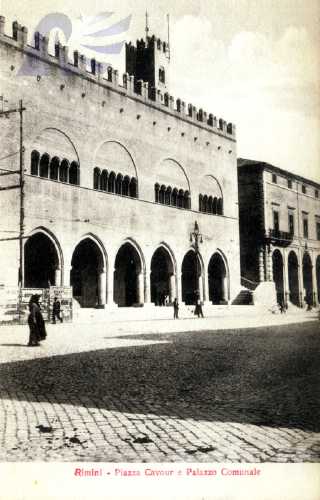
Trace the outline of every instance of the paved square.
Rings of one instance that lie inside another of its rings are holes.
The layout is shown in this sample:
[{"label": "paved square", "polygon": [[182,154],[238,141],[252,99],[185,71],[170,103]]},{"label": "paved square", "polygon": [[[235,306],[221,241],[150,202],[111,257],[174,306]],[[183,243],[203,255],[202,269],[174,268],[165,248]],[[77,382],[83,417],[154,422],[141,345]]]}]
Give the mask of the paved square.
[{"label": "paved square", "polygon": [[[26,326],[0,331],[0,390],[1,394],[0,419],[1,444],[0,457],[1,461],[54,461],[171,462],[318,462],[320,458],[320,381],[319,370],[320,336],[319,321],[306,323],[239,329],[192,331],[192,323],[187,325],[190,331],[166,333],[140,333],[132,330],[143,330],[142,322],[127,333],[125,326],[113,330],[105,325],[50,325],[48,338],[39,349],[25,347],[27,335]],[[208,322],[193,322],[194,327],[208,327]]]}]

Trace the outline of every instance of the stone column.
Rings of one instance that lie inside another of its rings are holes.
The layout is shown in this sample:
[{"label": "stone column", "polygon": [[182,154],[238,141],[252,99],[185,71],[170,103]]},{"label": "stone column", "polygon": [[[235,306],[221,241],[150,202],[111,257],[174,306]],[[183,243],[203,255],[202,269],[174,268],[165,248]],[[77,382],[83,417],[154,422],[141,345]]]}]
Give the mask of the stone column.
[{"label": "stone column", "polygon": [[144,276],[143,272],[141,272],[137,275],[137,279],[138,297],[138,303],[140,304],[144,304]]},{"label": "stone column", "polygon": [[151,270],[147,268],[146,270],[145,277],[145,303],[147,304],[151,304]]},{"label": "stone column", "polygon": [[106,303],[106,273],[104,269],[100,270],[98,270],[98,306],[104,308]]},{"label": "stone column", "polygon": [[114,298],[114,277],[115,271],[113,267],[109,267],[108,275],[107,290],[107,304],[109,307],[115,305]]},{"label": "stone column", "polygon": [[228,285],[228,279],[225,275],[222,281],[222,288],[223,300],[229,303]]},{"label": "stone column", "polygon": [[206,304],[208,305],[212,304],[211,303],[209,295],[209,277],[208,273],[207,273],[204,279],[204,299]]},{"label": "stone column", "polygon": [[56,268],[55,271],[55,286],[60,286],[62,285],[61,274],[61,270],[60,268]]},{"label": "stone column", "polygon": [[178,301],[181,305],[182,301],[182,273],[178,273],[177,278],[178,276],[177,285],[177,295]]},{"label": "stone column", "polygon": [[169,298],[171,304],[177,296],[176,287],[176,278],[175,274],[171,274],[169,278]]},{"label": "stone column", "polygon": [[259,249],[259,281],[260,283],[265,281],[264,261],[264,251],[262,245]]},{"label": "stone column", "polygon": [[199,275],[198,279],[199,295],[200,301],[202,302],[204,301],[203,286],[203,277],[202,275],[203,274]]}]

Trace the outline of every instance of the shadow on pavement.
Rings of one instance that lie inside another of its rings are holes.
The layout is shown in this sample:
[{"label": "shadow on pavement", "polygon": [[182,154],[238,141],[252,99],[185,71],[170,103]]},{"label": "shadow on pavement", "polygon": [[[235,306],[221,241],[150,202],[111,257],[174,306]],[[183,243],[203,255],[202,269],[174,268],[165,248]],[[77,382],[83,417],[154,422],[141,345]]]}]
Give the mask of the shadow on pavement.
[{"label": "shadow on pavement", "polygon": [[[86,398],[86,405],[129,413],[153,414],[213,421],[245,423],[269,426],[293,427],[316,432],[320,432],[320,384],[319,369],[320,337],[317,323],[306,323],[276,327],[265,327],[248,329],[244,331],[231,330],[174,334],[129,335],[129,339],[164,340],[168,343],[106,349],[3,364],[0,367],[0,388],[22,400],[27,393],[29,400],[54,402],[81,405]],[[119,336],[122,340],[127,336]]]}]

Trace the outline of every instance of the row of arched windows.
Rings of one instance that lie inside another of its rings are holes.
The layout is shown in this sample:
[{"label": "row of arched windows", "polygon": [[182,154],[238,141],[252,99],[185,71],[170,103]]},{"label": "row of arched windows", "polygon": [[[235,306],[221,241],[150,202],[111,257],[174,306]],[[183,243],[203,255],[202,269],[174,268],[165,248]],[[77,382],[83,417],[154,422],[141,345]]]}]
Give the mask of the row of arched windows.
[{"label": "row of arched windows", "polygon": [[34,150],[31,154],[31,175],[37,176],[75,185],[80,185],[80,173],[79,164],[74,161],[70,163],[66,158],[61,160],[56,156],[50,158],[49,154],[45,153],[41,155],[38,151]]},{"label": "row of arched windows", "polygon": [[131,178],[127,175],[124,176],[120,173],[116,174],[115,172],[111,171],[109,174],[107,170],[100,170],[100,168],[96,167],[93,174],[93,186],[95,190],[99,190],[130,197],[137,198],[138,194],[137,183],[137,179],[134,177]]},{"label": "row of arched windows", "polygon": [[189,191],[181,189],[173,188],[169,186],[162,185],[160,186],[157,182],[155,185],[155,201],[158,203],[164,204],[180,208],[189,209],[191,208],[191,204],[190,195]]},{"label": "row of arched windows", "polygon": [[205,213],[217,215],[223,215],[223,199],[221,198],[214,197],[200,194],[199,197],[199,211]]}]

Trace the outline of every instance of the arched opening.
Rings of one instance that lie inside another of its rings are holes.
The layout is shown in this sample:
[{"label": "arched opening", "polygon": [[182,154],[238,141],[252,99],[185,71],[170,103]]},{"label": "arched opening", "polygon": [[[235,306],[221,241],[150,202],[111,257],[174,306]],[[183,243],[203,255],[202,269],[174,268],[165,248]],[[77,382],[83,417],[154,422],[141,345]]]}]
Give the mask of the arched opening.
[{"label": "arched opening", "polygon": [[199,196],[199,212],[202,212],[203,202],[203,197],[201,193]]},{"label": "arched opening", "polygon": [[184,206],[184,191],[181,189],[180,188],[178,195],[178,206],[179,208],[183,208]]},{"label": "arched opening", "polygon": [[159,201],[159,193],[160,187],[158,183],[156,183],[155,186],[155,202],[158,203]]},{"label": "arched opening", "polygon": [[116,176],[115,172],[112,171],[109,176],[108,181],[108,192],[115,193],[115,186]]},{"label": "arched opening", "polygon": [[217,214],[219,215],[223,215],[223,199],[221,198],[219,198],[217,204]]},{"label": "arched opening", "polygon": [[108,172],[105,170],[103,170],[100,177],[100,190],[105,191],[109,190],[108,189]]},{"label": "arched opening", "polygon": [[130,182],[129,187],[129,196],[133,198],[137,198],[138,194],[138,186],[137,179],[133,177]]},{"label": "arched opening", "polygon": [[116,178],[116,194],[122,195],[122,183],[123,177],[121,173],[119,173]]},{"label": "arched opening", "polygon": [[318,303],[320,303],[320,256],[318,256],[316,260],[316,273],[317,287],[317,291]]},{"label": "arched opening", "polygon": [[190,250],[185,256],[183,260],[182,267],[182,301],[187,305],[196,304],[196,298],[199,285],[199,277],[201,273],[201,265],[198,257],[198,260],[194,251]]},{"label": "arched opening", "polygon": [[162,306],[168,301],[171,303],[174,299],[175,290],[174,281],[174,273],[172,260],[168,252],[165,248],[161,247],[154,252],[151,262],[151,302],[158,306]]},{"label": "arched opening", "polygon": [[226,267],[224,261],[222,257],[218,252],[212,255],[209,263],[208,270],[209,297],[209,300],[214,304],[223,304],[227,303],[228,293],[227,272]]},{"label": "arched opening", "polygon": [[165,196],[166,186],[162,185],[160,189],[159,196],[159,202],[162,204],[164,204],[165,200]]},{"label": "arched opening", "polygon": [[38,151],[32,151],[31,156],[31,175],[39,176],[39,163],[40,155]]},{"label": "arched opening", "polygon": [[289,299],[292,304],[299,306],[300,304],[299,289],[298,266],[298,260],[295,252],[291,251],[288,257],[288,271],[289,293]]},{"label": "arched opening", "polygon": [[142,267],[140,256],[134,246],[129,243],[125,243],[118,251],[115,262],[114,287],[114,301],[120,307],[130,307],[144,302],[144,289]]},{"label": "arched opening", "polygon": [[203,201],[202,206],[203,210],[201,210],[205,213],[207,212],[208,204],[208,196],[206,195],[203,196]]},{"label": "arched opening", "polygon": [[217,197],[214,197],[213,200],[213,209],[212,207],[213,214],[217,215],[215,214],[217,214],[218,206],[218,201]]},{"label": "arched opening", "polygon": [[97,166],[94,170],[93,181],[93,186],[95,190],[99,190],[100,188],[100,184],[101,172],[99,168]]},{"label": "arched opening", "polygon": [[54,180],[58,180],[59,170],[59,164],[60,162],[58,157],[53,157],[50,163],[50,171],[49,175],[50,179]]},{"label": "arched opening", "polygon": [[64,159],[65,160],[62,160],[60,167],[59,176],[59,180],[66,183],[68,182],[69,172],[69,164],[68,160]]},{"label": "arched opening", "polygon": [[303,257],[303,278],[304,298],[305,302],[306,300],[307,305],[313,305],[313,291],[312,270],[312,264],[310,256],[308,253],[305,253]]},{"label": "arched opening", "polygon": [[169,185],[169,187],[167,187],[165,194],[165,203],[166,205],[170,205],[171,203],[171,195],[172,189]]},{"label": "arched opening", "polygon": [[184,196],[184,208],[186,209],[190,209],[191,207],[190,195],[189,191],[185,191]]},{"label": "arched opening", "polygon": [[40,163],[40,171],[39,173],[40,177],[47,178],[48,178],[49,170],[49,163],[50,159],[48,154],[44,154],[41,156]]},{"label": "arched opening", "polygon": [[129,192],[130,178],[129,176],[125,176],[122,183],[122,194],[125,196],[129,196]]},{"label": "arched opening", "polygon": [[276,249],[273,253],[272,257],[273,275],[273,279],[275,284],[277,297],[277,304],[285,304],[286,300],[284,293],[284,284],[283,263],[283,259],[280,251]]},{"label": "arched opening", "polygon": [[47,288],[56,285],[56,273],[60,267],[58,254],[54,244],[50,238],[45,234],[41,232],[37,232],[26,241],[24,248],[24,286],[28,288]]},{"label": "arched opening", "polygon": [[212,214],[213,212],[213,200],[212,196],[209,196],[208,200],[207,211],[208,213]]},{"label": "arched opening", "polygon": [[177,188],[174,188],[172,192],[171,201],[171,205],[173,206],[177,206],[178,195],[178,191]]},{"label": "arched opening", "polygon": [[104,285],[100,281],[100,277],[104,269],[104,261],[102,252],[97,243],[90,238],[84,238],[76,247],[73,253],[71,264],[70,283],[73,290],[73,295],[82,307],[95,307],[101,305],[100,302],[105,303],[105,298],[101,298],[100,287]]},{"label": "arched opening", "polygon": [[79,177],[80,171],[79,166],[77,162],[73,161],[70,166],[69,173],[69,183],[73,185],[78,185],[80,184],[80,180]]}]

